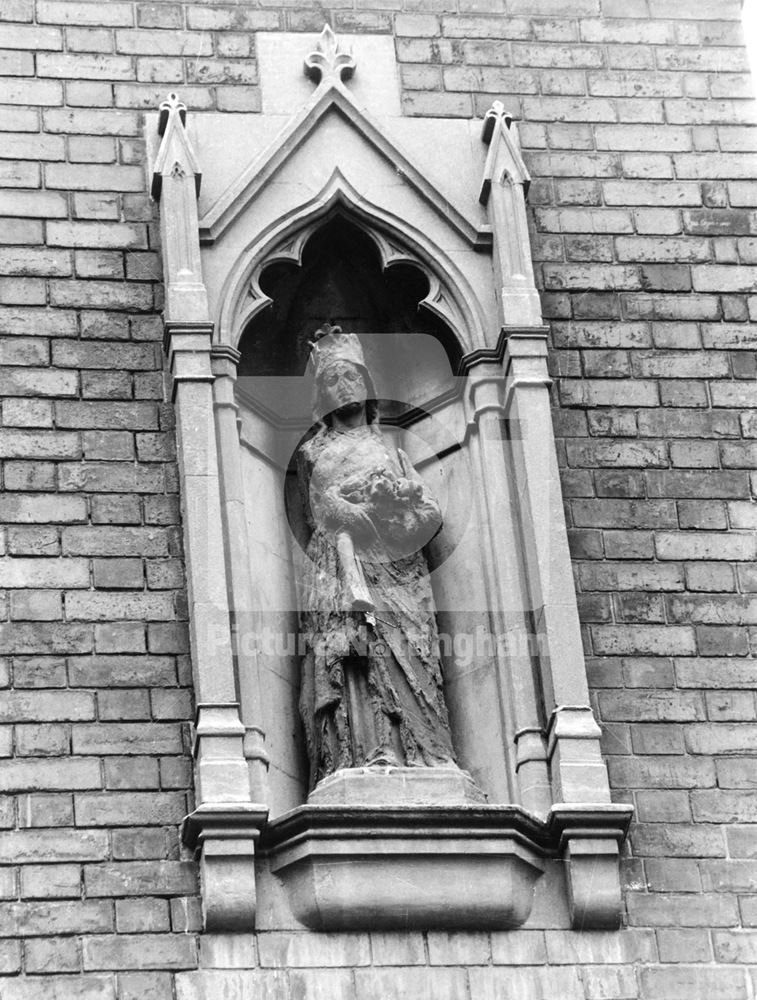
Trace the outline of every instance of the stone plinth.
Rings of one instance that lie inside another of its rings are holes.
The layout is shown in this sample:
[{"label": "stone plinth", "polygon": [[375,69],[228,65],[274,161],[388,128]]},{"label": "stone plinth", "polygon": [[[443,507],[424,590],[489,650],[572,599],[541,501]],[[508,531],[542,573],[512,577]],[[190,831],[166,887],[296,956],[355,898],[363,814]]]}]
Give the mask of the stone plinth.
[{"label": "stone plinth", "polygon": [[264,849],[271,859],[271,870],[285,882],[295,916],[310,928],[321,930],[351,929],[510,928],[519,926],[529,917],[535,883],[544,869],[537,844],[540,824],[518,807],[474,805],[420,805],[406,806],[320,805],[306,804],[268,825]]},{"label": "stone plinth", "polygon": [[451,767],[416,767],[374,766],[339,770],[320,781],[308,798],[308,803],[314,805],[358,805],[391,806],[473,804],[485,804],[486,797],[467,772]]}]

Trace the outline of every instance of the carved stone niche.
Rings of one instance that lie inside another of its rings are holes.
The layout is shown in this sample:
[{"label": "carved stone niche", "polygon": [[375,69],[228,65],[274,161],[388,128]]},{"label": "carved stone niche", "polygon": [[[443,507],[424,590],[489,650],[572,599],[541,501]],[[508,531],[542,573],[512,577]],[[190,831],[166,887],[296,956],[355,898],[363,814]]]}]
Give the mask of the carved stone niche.
[{"label": "carved stone niche", "polygon": [[[563,510],[548,393],[547,342],[530,260],[525,201],[529,179],[513,122],[496,102],[483,121],[403,118],[386,69],[395,70],[390,38],[354,37],[355,58],[327,30],[303,49],[307,36],[276,35],[276,63],[259,37],[264,102],[262,114],[188,116],[177,98],[167,101],[151,136],[166,280],[166,347],[174,376],[198,722],[196,744],[198,808],[185,822],[184,841],[200,853],[207,929],[250,930],[255,919],[255,886],[263,902],[257,924],[325,929],[536,926],[557,899],[574,927],[615,927],[621,919],[618,857],[632,807],[612,803],[589,698]],[[306,532],[293,473],[293,454],[311,423],[306,341],[325,319],[359,334],[382,401],[383,429],[399,441],[444,508],[444,528],[427,549],[444,657],[445,691],[455,749],[464,773],[434,768],[355,769],[334,774],[309,791],[297,706],[301,660],[295,580]],[[285,54],[306,55],[304,76]],[[208,170],[198,205],[199,161]]]}]

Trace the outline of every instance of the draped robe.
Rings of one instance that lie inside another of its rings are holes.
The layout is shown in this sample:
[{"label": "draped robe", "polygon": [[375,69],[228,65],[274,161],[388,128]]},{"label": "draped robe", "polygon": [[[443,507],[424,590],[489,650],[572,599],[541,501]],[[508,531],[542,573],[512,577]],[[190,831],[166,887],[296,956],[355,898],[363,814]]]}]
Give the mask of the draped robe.
[{"label": "draped robe", "polygon": [[[307,649],[303,660],[300,705],[311,768],[310,786],[339,769],[376,765],[421,766],[456,766],[443,690],[442,670],[432,591],[422,546],[442,527],[441,511],[405,454],[388,443],[375,424],[348,430],[322,429],[298,450],[298,477],[307,521],[312,531],[300,585],[301,623]],[[349,567],[345,565],[345,545],[339,546],[340,520],[334,509],[334,497],[361,503],[370,514],[378,536],[369,542],[352,541],[351,549],[376,611],[372,616],[352,609]],[[407,494],[399,499],[376,497],[377,485],[396,484]]]}]

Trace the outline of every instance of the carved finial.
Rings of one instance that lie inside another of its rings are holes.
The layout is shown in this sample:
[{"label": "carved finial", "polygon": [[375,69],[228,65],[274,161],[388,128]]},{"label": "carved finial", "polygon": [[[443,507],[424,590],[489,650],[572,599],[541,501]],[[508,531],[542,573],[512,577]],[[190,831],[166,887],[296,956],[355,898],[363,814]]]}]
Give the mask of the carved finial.
[{"label": "carved finial", "polygon": [[482,204],[487,205],[495,176],[500,184],[507,179],[511,183],[522,184],[526,195],[530,182],[530,176],[522,155],[517,127],[513,122],[512,116],[505,111],[503,103],[496,100],[485,116],[482,131],[482,140],[489,146],[479,198]]},{"label": "carved finial", "polygon": [[160,104],[159,111],[158,132],[161,137],[160,145],[153,168],[153,178],[151,188],[152,196],[156,201],[160,199],[164,177],[170,177],[177,181],[189,175],[193,175],[196,192],[199,196],[201,177],[201,171],[185,127],[187,109],[175,93],[171,93],[166,100]]},{"label": "carved finial", "polygon": [[182,125],[186,125],[186,119],[187,107],[178,98],[177,93],[171,93],[165,101],[161,102],[159,109],[158,134],[162,136],[165,132],[169,117],[172,112],[178,112]]},{"label": "carved finial", "polygon": [[356,66],[356,62],[351,52],[340,51],[340,44],[330,25],[325,25],[319,38],[316,51],[310,53],[306,58],[304,64],[304,74],[317,83],[346,81],[353,76]]},{"label": "carved finial", "polygon": [[508,130],[512,122],[512,115],[506,111],[502,102],[497,100],[493,102],[492,106],[486,114],[484,118],[482,133],[482,139],[484,143],[489,144],[491,140],[496,122],[502,121]]}]

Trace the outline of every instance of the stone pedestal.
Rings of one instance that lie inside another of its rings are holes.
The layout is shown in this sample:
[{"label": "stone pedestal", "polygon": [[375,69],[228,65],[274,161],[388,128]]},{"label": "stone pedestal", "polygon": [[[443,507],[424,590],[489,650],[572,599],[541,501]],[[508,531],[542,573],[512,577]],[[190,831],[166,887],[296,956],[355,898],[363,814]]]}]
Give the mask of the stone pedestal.
[{"label": "stone pedestal", "polygon": [[390,806],[435,805],[442,806],[485,803],[486,797],[467,773],[457,768],[401,767],[386,766],[343,769],[321,780],[307,799],[310,805],[361,805]]},{"label": "stone pedestal", "polygon": [[544,870],[537,840],[540,824],[518,807],[469,805],[449,806],[422,806],[306,805],[269,824],[263,849],[270,859],[271,869],[285,883],[295,917],[315,930],[513,928],[521,925],[530,915],[535,882]]}]

